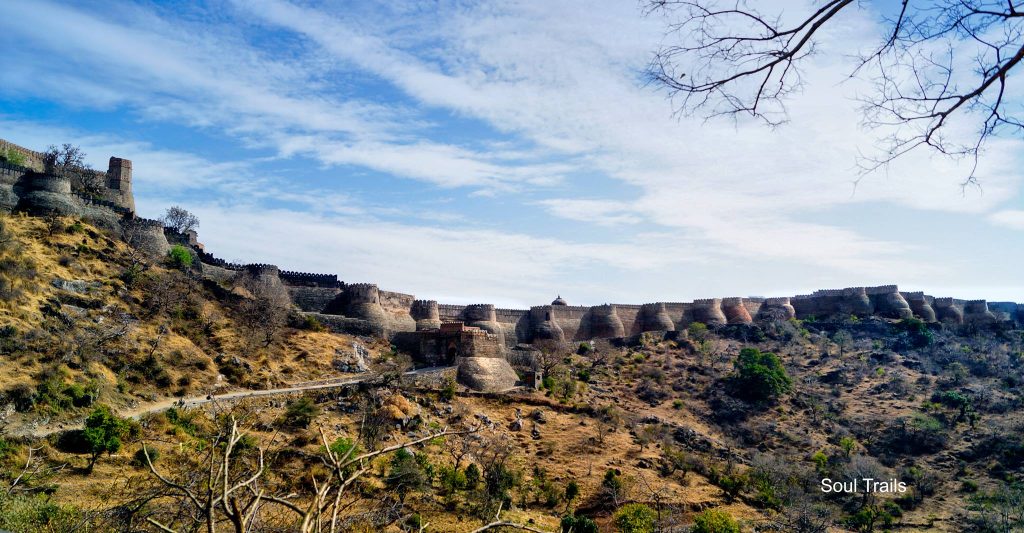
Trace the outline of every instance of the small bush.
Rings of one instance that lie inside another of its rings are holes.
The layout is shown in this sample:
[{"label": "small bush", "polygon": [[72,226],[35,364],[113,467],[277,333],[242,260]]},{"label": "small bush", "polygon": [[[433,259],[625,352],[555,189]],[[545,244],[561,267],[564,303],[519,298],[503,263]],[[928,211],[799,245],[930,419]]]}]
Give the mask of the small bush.
[{"label": "small bush", "polygon": [[306,428],[320,414],[320,410],[311,397],[303,397],[288,404],[283,421],[286,426],[293,428]]},{"label": "small bush", "polygon": [[449,379],[445,381],[444,385],[441,390],[439,395],[441,400],[446,401],[451,401],[455,397],[456,391],[456,383],[454,379]]},{"label": "small bush", "polygon": [[613,520],[615,525],[618,530],[624,533],[648,533],[653,532],[657,516],[654,510],[642,503],[632,503],[622,506],[615,514]]},{"label": "small bush", "polygon": [[315,332],[322,332],[326,331],[326,327],[314,316],[309,315],[305,315],[303,320],[302,329]]},{"label": "small bush", "polygon": [[561,532],[566,533],[570,532],[575,533],[599,533],[599,530],[595,522],[589,518],[581,515],[567,515],[562,517],[561,522]]},{"label": "small bush", "polygon": [[160,451],[154,448],[147,447],[145,452],[141,446],[134,454],[132,464],[137,467],[144,468],[148,467],[145,455],[147,451],[151,462],[155,465],[159,459],[160,455]]},{"label": "small bush", "polygon": [[180,245],[174,245],[168,252],[168,263],[171,267],[182,270],[186,270],[192,266],[194,259],[190,250],[184,246]]},{"label": "small bush", "polygon": [[736,520],[726,512],[718,509],[708,509],[695,516],[694,524],[691,530],[692,533],[740,533],[740,527]]}]

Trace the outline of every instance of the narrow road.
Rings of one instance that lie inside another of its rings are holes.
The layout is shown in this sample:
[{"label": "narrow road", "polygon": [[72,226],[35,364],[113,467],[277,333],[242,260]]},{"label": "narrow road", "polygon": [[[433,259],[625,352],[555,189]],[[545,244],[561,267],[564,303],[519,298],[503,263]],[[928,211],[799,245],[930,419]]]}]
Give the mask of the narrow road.
[{"label": "narrow road", "polygon": [[[345,378],[338,378],[299,383],[282,388],[261,390],[245,390],[213,395],[182,398],[168,398],[152,402],[143,403],[133,408],[116,412],[119,416],[136,419],[144,415],[162,411],[175,407],[192,408],[215,402],[228,402],[261,397],[296,393],[314,390],[334,388],[353,385],[379,377],[378,373],[368,372],[357,377]],[[80,427],[85,423],[84,419],[76,421],[65,421],[33,427],[23,427],[18,431],[12,432],[12,436],[28,436],[40,438],[71,429]],[[429,367],[405,372],[402,376],[412,376],[425,375],[446,370],[452,367]]]}]

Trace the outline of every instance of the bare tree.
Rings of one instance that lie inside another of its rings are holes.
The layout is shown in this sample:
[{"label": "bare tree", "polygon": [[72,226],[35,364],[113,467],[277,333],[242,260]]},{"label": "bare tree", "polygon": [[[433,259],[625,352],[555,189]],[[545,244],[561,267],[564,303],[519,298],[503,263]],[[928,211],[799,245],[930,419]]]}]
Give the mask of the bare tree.
[{"label": "bare tree", "polygon": [[177,232],[183,235],[189,231],[196,230],[199,226],[199,220],[197,216],[183,208],[179,206],[173,206],[168,208],[165,214],[160,220],[164,226]]},{"label": "bare tree", "polygon": [[238,306],[240,321],[243,327],[252,333],[252,338],[260,340],[264,346],[269,346],[274,340],[280,329],[285,325],[291,301],[287,291],[275,277],[258,275],[243,274],[237,281],[239,287],[245,290],[247,295]]},{"label": "bare tree", "polygon": [[88,165],[85,162],[86,155],[80,148],[69,143],[65,143],[58,147],[51,144],[43,155],[43,161],[46,171],[58,175],[67,175],[73,172],[88,169]]},{"label": "bare tree", "polygon": [[59,147],[51,144],[43,155],[43,162],[45,171],[52,174],[74,178],[81,191],[90,195],[99,195],[106,187],[106,174],[94,171],[85,161],[86,154],[77,146],[65,142]]},{"label": "bare tree", "polygon": [[[857,53],[858,59],[849,75],[866,79],[873,88],[862,100],[866,126],[885,129],[880,153],[861,159],[862,172],[870,172],[917,148],[926,147],[947,156],[972,158],[974,165],[964,183],[974,183],[979,150],[991,136],[1002,131],[1020,135],[1024,127],[1018,106],[1007,103],[1009,75],[1024,58],[1023,6],[1015,0],[902,0],[893,15],[882,15],[886,34],[871,49]],[[785,99],[805,85],[800,66],[816,51],[817,40],[830,28],[842,24],[843,15],[858,9],[873,9],[870,3],[851,0],[829,0],[807,4],[811,8],[798,16],[764,13],[744,0],[646,0],[647,13],[665,15],[669,42],[658,50],[648,68],[649,80],[680,99],[679,111],[686,113],[700,111],[709,116],[752,116],[774,127],[787,121]],[[975,134],[966,142],[944,135],[952,118],[959,115],[976,123]]]},{"label": "bare tree", "polygon": [[[319,477],[311,473],[313,493],[305,497],[294,494],[278,494],[265,483],[269,467],[265,461],[263,448],[257,448],[254,465],[241,465],[237,449],[245,434],[240,430],[236,419],[231,417],[229,427],[208,446],[203,468],[190,470],[183,478],[172,478],[156,470],[147,446],[142,447],[148,469],[165,489],[151,499],[170,498],[187,513],[177,515],[195,522],[209,533],[215,533],[225,521],[234,533],[245,533],[262,529],[258,527],[261,514],[267,511],[267,506],[277,506],[290,512],[297,526],[295,530],[304,533],[336,532],[343,529],[344,513],[350,508],[342,500],[354,483],[370,470],[372,458],[404,448],[416,446],[444,436],[472,432],[477,428],[459,431],[444,429],[421,438],[355,456],[354,445],[341,454],[333,451],[322,429],[320,435],[324,450],[321,458],[328,471]],[[166,533],[178,532],[171,524],[151,516],[146,521]],[[195,530],[186,523],[181,530]]]},{"label": "bare tree", "polygon": [[540,368],[545,376],[549,375],[556,366],[560,364],[572,353],[570,347],[567,343],[551,339],[538,340],[534,342],[534,347],[540,350],[536,360],[537,367]]}]

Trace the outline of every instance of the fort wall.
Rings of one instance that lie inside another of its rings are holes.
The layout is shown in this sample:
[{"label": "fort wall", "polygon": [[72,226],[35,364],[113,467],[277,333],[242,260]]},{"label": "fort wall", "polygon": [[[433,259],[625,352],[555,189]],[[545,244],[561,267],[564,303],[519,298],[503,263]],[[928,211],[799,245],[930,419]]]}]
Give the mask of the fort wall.
[{"label": "fort wall", "polygon": [[[819,290],[811,294],[772,298],[715,298],[684,302],[658,302],[643,304],[607,304],[595,306],[569,306],[559,297],[553,304],[523,309],[499,309],[490,304],[454,305],[415,299],[414,295],[384,290],[370,283],[345,284],[336,275],[283,271],[272,265],[243,265],[226,262],[205,251],[194,236],[171,235],[172,240],[192,247],[199,258],[204,277],[228,284],[242,273],[268,279],[286,291],[296,308],[319,317],[333,330],[382,335],[414,344],[420,333],[441,332],[447,322],[472,328],[461,333],[463,359],[491,358],[517,343],[550,340],[565,342],[636,335],[644,332],[681,330],[697,320],[712,327],[792,318],[830,320],[872,316],[896,319],[916,317],[927,322],[964,323],[988,323],[1007,320],[1024,321],[1024,305],[1011,302],[966,301],[950,298],[935,298],[920,292],[900,292],[896,285]],[[169,245],[161,222],[135,218],[131,160],[111,156],[106,172],[79,170],[60,177],[46,172],[42,154],[0,139],[0,152],[10,150],[25,156],[24,167],[0,161],[0,209],[44,215],[57,214],[83,217],[105,228],[119,229],[123,220],[131,219],[139,223],[142,245],[154,258],[165,255]],[[85,191],[83,176],[103,179],[103,191]]]}]

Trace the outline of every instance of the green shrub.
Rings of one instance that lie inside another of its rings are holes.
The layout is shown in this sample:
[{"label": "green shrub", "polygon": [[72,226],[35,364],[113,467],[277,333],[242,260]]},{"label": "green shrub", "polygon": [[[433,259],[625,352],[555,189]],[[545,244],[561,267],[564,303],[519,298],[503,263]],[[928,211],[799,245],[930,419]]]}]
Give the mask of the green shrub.
[{"label": "green shrub", "polygon": [[5,491],[0,491],[0,530],[24,533],[46,533],[58,531],[81,531],[81,515],[76,509],[55,504],[49,501],[48,497],[42,494],[30,495],[9,494]]},{"label": "green shrub", "polygon": [[962,481],[960,489],[962,492],[969,493],[974,493],[978,491],[979,486],[977,482],[969,479],[966,479]]},{"label": "green shrub", "polygon": [[421,515],[417,513],[413,513],[404,520],[402,524],[402,529],[405,531],[414,532],[418,532],[423,531],[423,521]]},{"label": "green shrub", "polygon": [[196,436],[198,428],[195,422],[197,415],[196,411],[185,411],[172,407],[165,412],[164,415],[170,424],[176,428],[191,436]]},{"label": "green shrub", "polygon": [[445,401],[451,401],[455,397],[456,391],[456,383],[454,379],[447,379],[444,384],[440,392],[440,398]]},{"label": "green shrub", "polygon": [[429,486],[430,481],[425,462],[426,456],[422,454],[414,455],[405,448],[401,448],[392,454],[390,468],[384,479],[386,485],[397,492],[400,502],[404,502],[407,494]]},{"label": "green shrub", "polygon": [[950,408],[958,410],[959,414],[958,419],[963,419],[972,409],[972,403],[970,399],[961,393],[954,391],[944,391],[935,393],[932,397],[932,402],[938,403]]},{"label": "green shrub", "polygon": [[693,322],[688,325],[687,330],[688,337],[693,340],[698,342],[704,340],[708,334],[708,326],[701,322]]},{"label": "green shrub", "polygon": [[187,247],[180,245],[174,245],[168,252],[168,263],[171,267],[182,270],[186,270],[192,266],[194,259],[191,252]]},{"label": "green shrub", "polygon": [[734,363],[735,372],[732,377],[734,394],[749,401],[760,402],[768,402],[773,401],[792,390],[792,381],[783,367],[780,360],[773,352],[762,352],[754,348],[743,348]]},{"label": "green shrub", "polygon": [[11,148],[7,148],[6,150],[0,152],[0,159],[10,164],[24,167],[27,161],[25,155]]},{"label": "green shrub", "polygon": [[467,479],[464,471],[458,469],[453,466],[444,466],[439,469],[438,477],[441,485],[443,495],[449,495],[453,494],[457,491],[465,490],[467,487]]},{"label": "green shrub", "polygon": [[311,397],[303,397],[299,399],[291,402],[287,406],[283,421],[286,426],[293,428],[306,428],[320,414],[320,410]]},{"label": "green shrub", "polygon": [[18,448],[17,445],[4,439],[5,438],[0,438],[0,462],[4,461],[8,457],[14,454]]},{"label": "green shrub", "polygon": [[578,515],[567,515],[562,517],[561,522],[561,533],[599,533],[599,530],[595,522],[586,516]]},{"label": "green shrub", "polygon": [[726,512],[718,509],[708,509],[695,516],[694,524],[691,530],[692,533],[738,533],[741,531],[739,525],[735,519]]},{"label": "green shrub", "polygon": [[302,329],[315,332],[321,332],[326,331],[326,328],[320,321],[317,317],[310,315],[305,315],[303,321],[302,325]]},{"label": "green shrub", "polygon": [[654,531],[657,517],[655,511],[646,505],[641,503],[631,503],[623,506],[616,512],[613,518],[613,522],[618,530],[624,533],[650,533]]},{"label": "green shrub", "polygon": [[120,276],[121,281],[129,288],[133,287],[139,280],[142,274],[142,268],[138,265],[132,265],[123,271]]},{"label": "green shrub", "polygon": [[155,465],[159,459],[160,453],[158,449],[149,447],[146,447],[145,451],[141,446],[133,455],[133,465],[137,467],[144,468],[148,467],[146,459],[146,452],[148,452],[150,461]]}]

